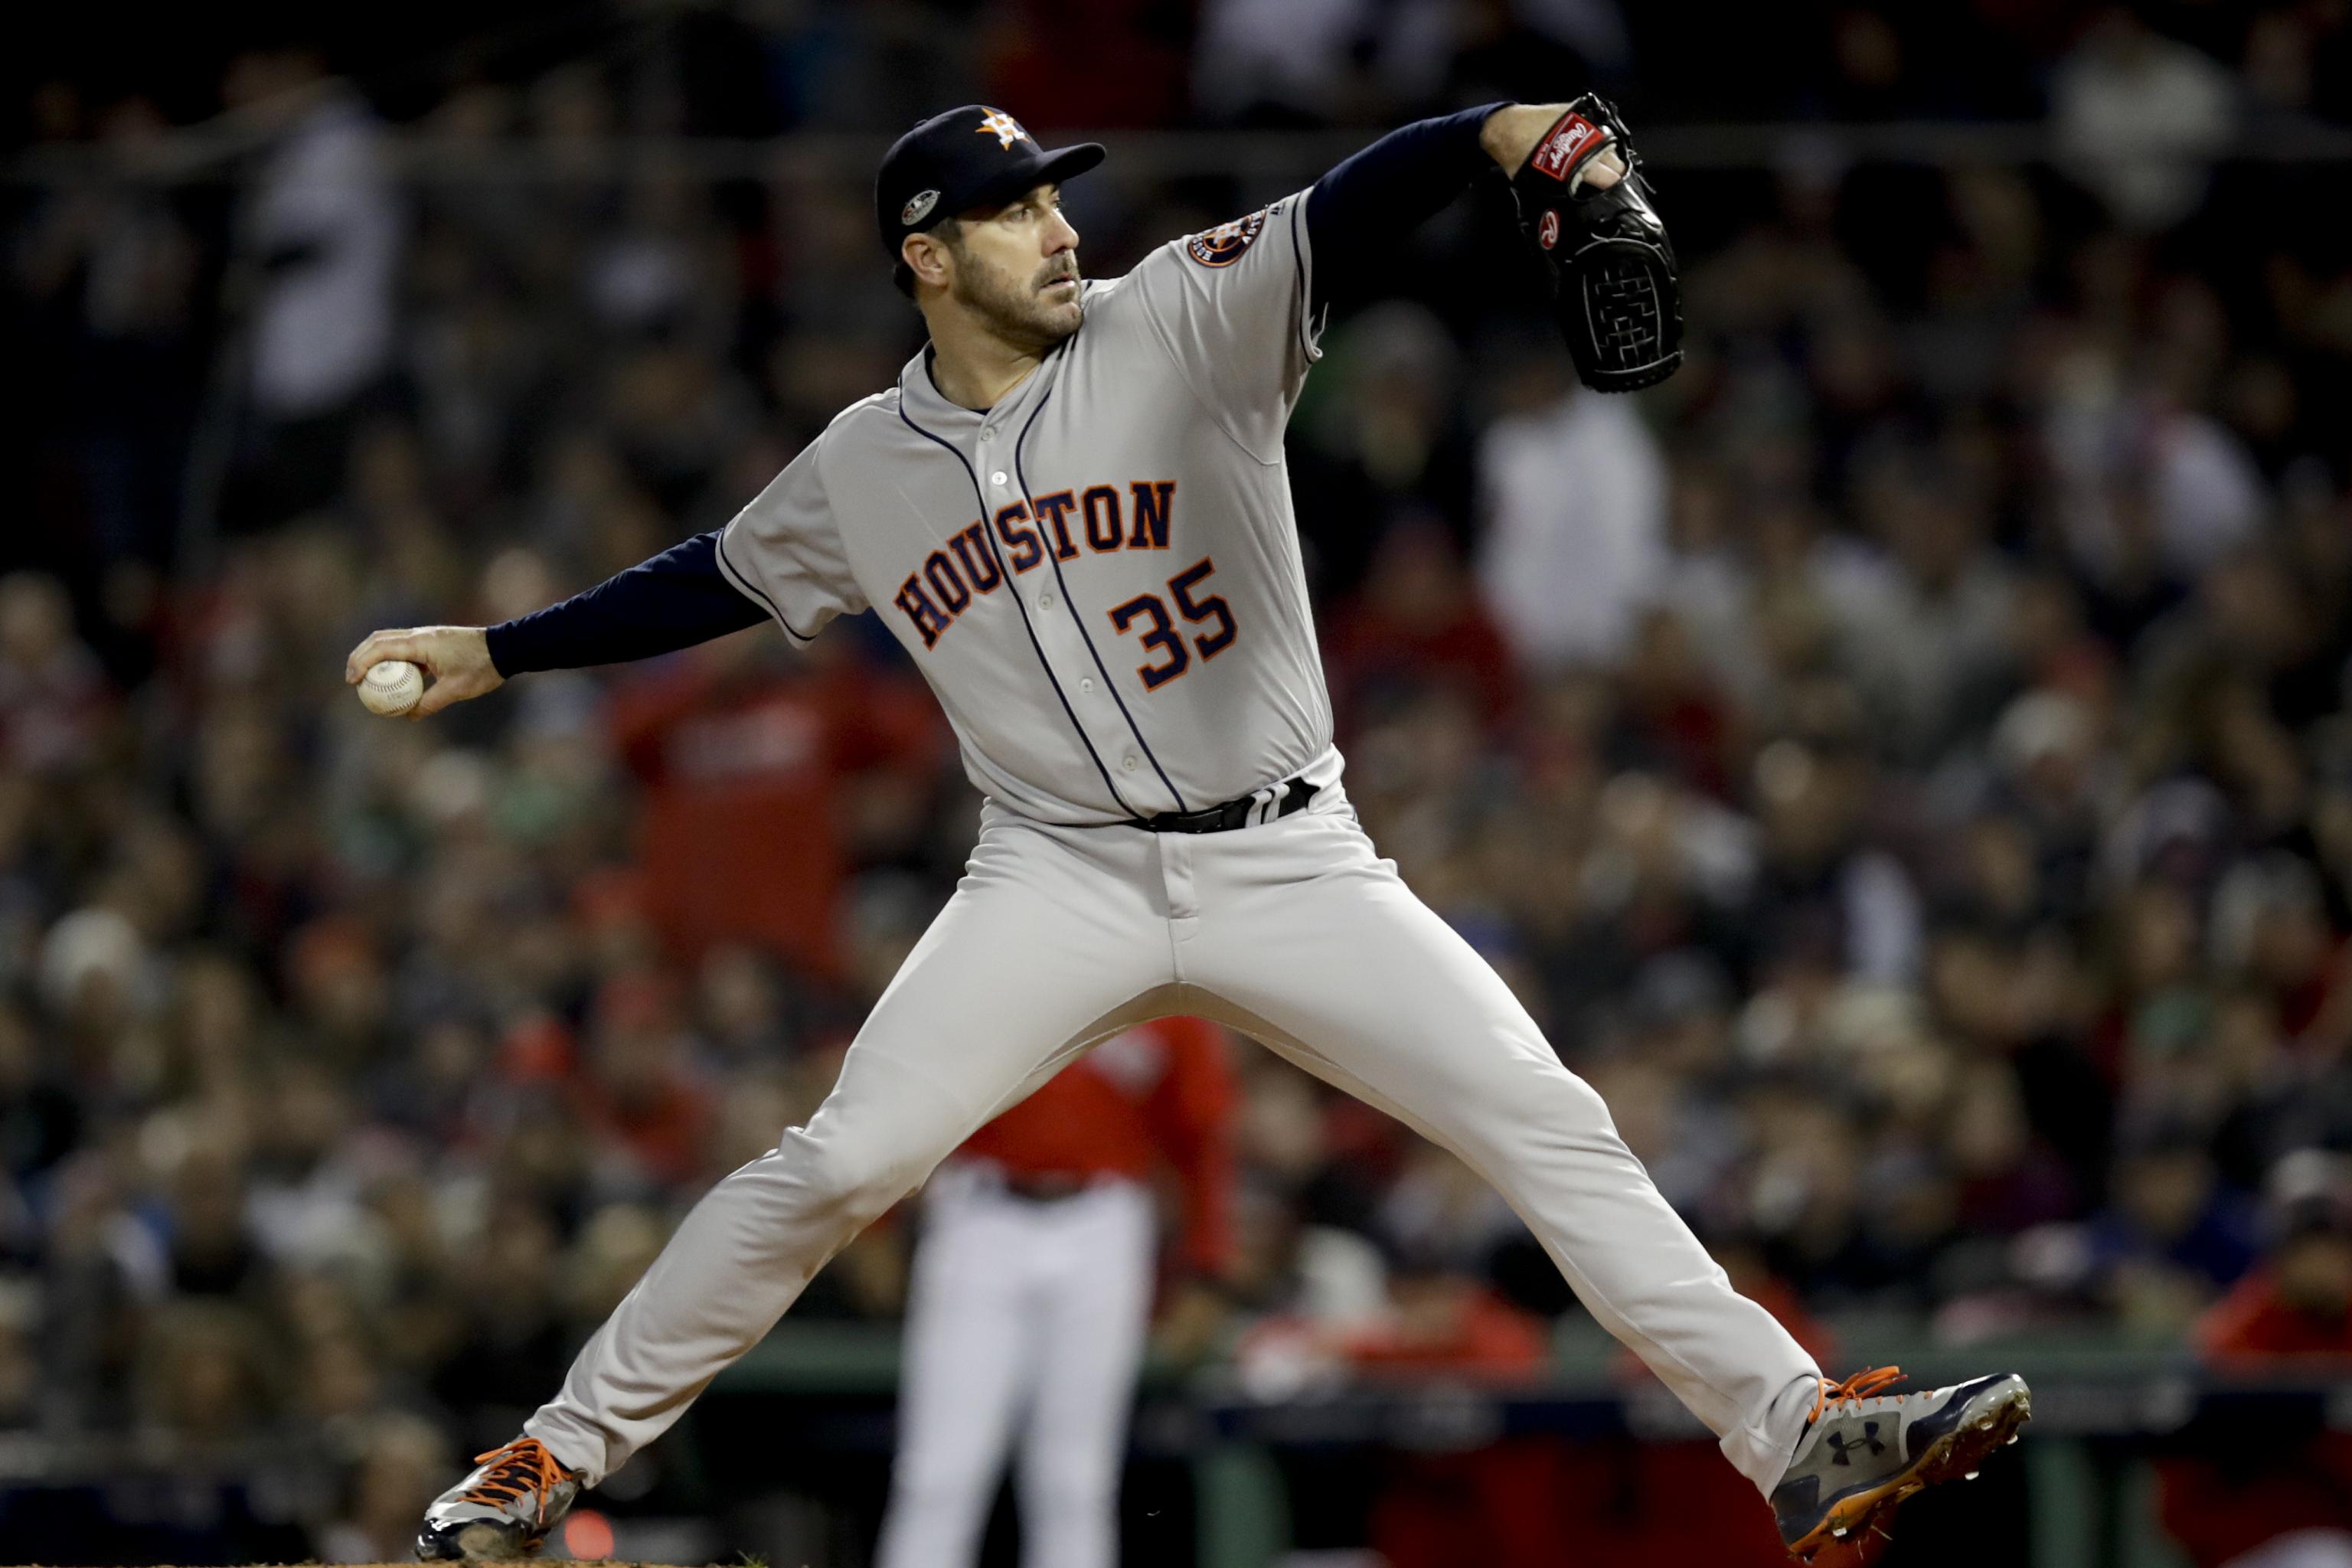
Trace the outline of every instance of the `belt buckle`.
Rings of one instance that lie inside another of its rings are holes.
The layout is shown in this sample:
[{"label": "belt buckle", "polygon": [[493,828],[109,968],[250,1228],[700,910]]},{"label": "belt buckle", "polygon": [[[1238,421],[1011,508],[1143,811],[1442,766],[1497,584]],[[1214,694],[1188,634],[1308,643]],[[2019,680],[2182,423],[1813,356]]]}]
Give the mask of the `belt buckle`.
[{"label": "belt buckle", "polygon": [[1266,809],[1265,820],[1275,820],[1304,810],[1320,788],[1296,775],[1244,797],[1190,812],[1164,812],[1130,820],[1150,831],[1194,834],[1229,831],[1246,826],[1259,811]]}]

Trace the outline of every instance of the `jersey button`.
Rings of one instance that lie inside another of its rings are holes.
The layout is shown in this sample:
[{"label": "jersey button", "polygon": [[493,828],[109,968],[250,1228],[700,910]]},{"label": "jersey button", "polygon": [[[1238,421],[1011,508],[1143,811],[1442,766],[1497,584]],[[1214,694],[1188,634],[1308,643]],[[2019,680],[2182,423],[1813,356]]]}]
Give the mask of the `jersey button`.
[{"label": "jersey button", "polygon": [[1128,754],[1122,758],[1121,764],[1122,770],[1130,773],[1134,772],[1138,766],[1138,759],[1132,754]]},{"label": "jersey button", "polygon": [[1038,602],[1039,608],[1043,611],[1051,612],[1055,606],[1055,596],[1049,591],[1040,595]]},{"label": "jersey button", "polygon": [[997,486],[1002,487],[1007,484],[1007,474],[1001,470],[991,473],[991,482]]},{"label": "jersey button", "polygon": [[1083,678],[1080,684],[1082,692],[1091,694],[1095,689],[1095,684],[1091,678]]}]

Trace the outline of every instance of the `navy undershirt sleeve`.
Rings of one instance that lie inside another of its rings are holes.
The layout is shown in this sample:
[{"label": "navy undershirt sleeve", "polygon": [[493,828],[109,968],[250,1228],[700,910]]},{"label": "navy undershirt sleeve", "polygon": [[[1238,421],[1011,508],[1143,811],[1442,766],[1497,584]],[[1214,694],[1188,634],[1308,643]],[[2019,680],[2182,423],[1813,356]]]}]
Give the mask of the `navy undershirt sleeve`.
[{"label": "navy undershirt sleeve", "polygon": [[1360,259],[1381,256],[1399,234],[1420,225],[1449,205],[1481,171],[1495,166],[1479,143],[1486,120],[1506,104],[1491,103],[1449,116],[1418,121],[1395,130],[1335,166],[1316,184],[1308,195],[1306,216],[1313,252],[1311,306],[1324,309],[1335,296],[1344,296],[1363,273]]},{"label": "navy undershirt sleeve", "polygon": [[688,647],[759,624],[768,618],[764,611],[730,584],[717,564],[718,531],[698,535],[557,605],[488,628],[486,635],[491,661],[502,676],[643,659]]}]

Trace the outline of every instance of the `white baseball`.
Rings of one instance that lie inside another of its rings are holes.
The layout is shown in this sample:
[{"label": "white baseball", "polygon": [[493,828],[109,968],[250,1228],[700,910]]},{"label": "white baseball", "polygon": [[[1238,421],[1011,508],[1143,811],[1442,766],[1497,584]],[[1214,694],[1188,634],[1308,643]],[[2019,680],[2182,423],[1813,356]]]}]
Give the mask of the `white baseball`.
[{"label": "white baseball", "polygon": [[406,714],[419,701],[425,688],[423,673],[416,664],[399,660],[385,660],[370,667],[357,686],[361,702],[373,713],[386,717],[397,717]]}]

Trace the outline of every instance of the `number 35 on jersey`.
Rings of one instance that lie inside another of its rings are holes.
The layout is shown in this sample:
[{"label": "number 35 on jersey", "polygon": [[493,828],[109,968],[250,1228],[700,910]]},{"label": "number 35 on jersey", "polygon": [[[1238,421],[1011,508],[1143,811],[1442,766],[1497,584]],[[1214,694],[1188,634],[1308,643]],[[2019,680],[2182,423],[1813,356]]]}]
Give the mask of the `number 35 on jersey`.
[{"label": "number 35 on jersey", "polygon": [[[1024,576],[1047,562],[1065,563],[1081,555],[1167,550],[1177,485],[1173,480],[1133,480],[1123,487],[1103,483],[1037,496],[1034,504],[1013,502],[988,520],[970,522],[905,579],[893,599],[929,650],[975,601],[992,594],[1008,576]],[[1205,557],[1168,578],[1161,591],[1137,594],[1107,612],[1114,629],[1122,636],[1133,631],[1151,658],[1136,668],[1147,692],[1156,690],[1189,671],[1194,658],[1210,660],[1234,643],[1237,629],[1226,600],[1203,586],[1215,571],[1213,560]],[[1178,618],[1202,629],[1188,634],[1178,627]]]}]

